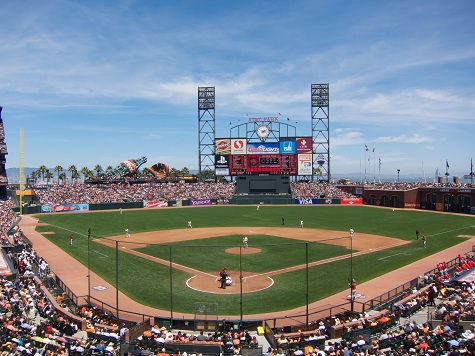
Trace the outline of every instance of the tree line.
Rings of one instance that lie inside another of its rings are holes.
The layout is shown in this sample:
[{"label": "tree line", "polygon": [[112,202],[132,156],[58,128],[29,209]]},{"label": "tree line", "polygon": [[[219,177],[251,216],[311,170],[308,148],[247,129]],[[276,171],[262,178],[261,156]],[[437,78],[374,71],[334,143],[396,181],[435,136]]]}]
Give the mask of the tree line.
[{"label": "tree line", "polygon": [[[43,182],[49,183],[55,180],[59,183],[65,183],[70,179],[72,184],[75,180],[80,180],[82,176],[86,180],[104,177],[115,168],[108,166],[104,169],[101,165],[97,164],[92,170],[87,167],[82,167],[79,171],[75,165],[71,165],[66,169],[59,165],[55,166],[52,170],[53,172],[44,165],[42,165],[36,170],[32,172],[28,178],[32,184],[36,184],[39,178]],[[169,171],[169,177],[177,177],[190,176],[190,171],[186,166],[181,169],[171,168]],[[130,178],[137,179],[154,177],[147,169],[141,169],[134,173]]]}]

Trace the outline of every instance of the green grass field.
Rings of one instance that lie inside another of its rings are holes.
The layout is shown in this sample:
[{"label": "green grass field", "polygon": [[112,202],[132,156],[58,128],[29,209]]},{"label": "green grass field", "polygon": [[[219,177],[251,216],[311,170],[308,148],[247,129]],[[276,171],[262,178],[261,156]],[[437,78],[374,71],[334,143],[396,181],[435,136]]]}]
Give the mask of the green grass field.
[{"label": "green grass field", "polygon": [[[91,227],[94,238],[122,235],[126,227],[132,233],[187,228],[187,221],[193,220],[193,228],[206,227],[260,226],[281,227],[281,217],[285,217],[285,227],[298,227],[300,220],[304,220],[306,229],[313,228],[346,231],[352,226],[358,233],[376,234],[407,240],[410,244],[353,258],[353,275],[359,283],[369,280],[463,241],[458,235],[475,235],[473,217],[408,210],[398,210],[393,214],[392,210],[360,206],[262,206],[258,212],[255,206],[214,206],[208,207],[123,211],[122,216],[116,211],[88,213],[64,213],[38,215],[40,221],[51,225],[37,227],[38,232],[51,231],[55,233],[44,235],[50,240],[83,264],[87,265],[87,229]],[[238,270],[240,262],[244,270],[258,273],[303,264],[306,260],[306,244],[292,239],[263,235],[253,235],[251,239],[252,247],[258,245],[262,252],[254,255],[243,255],[241,262],[238,256],[224,253],[225,248],[241,245],[242,237],[233,235],[175,243],[170,245],[151,245],[141,248],[141,252],[166,259],[171,257],[174,262],[204,271],[217,271],[225,264],[229,269]],[[121,291],[140,303],[164,310],[170,310],[170,292],[173,292],[173,312],[194,313],[194,302],[218,302],[220,315],[240,315],[240,295],[222,295],[193,291],[186,287],[186,280],[192,276],[184,271],[173,270],[171,277],[169,267],[119,251],[119,287]],[[274,276],[275,285],[267,290],[243,294],[242,301],[243,314],[263,313],[294,308],[306,304],[307,272],[303,269]],[[349,275],[349,259],[308,268],[310,303],[347,289]],[[91,246],[91,269],[114,286],[116,281],[115,250],[92,242]],[[308,261],[316,261],[349,253],[347,248],[319,243],[308,243]],[[427,249],[423,249],[421,241],[414,240],[416,227],[429,238]],[[75,235],[74,246],[70,247],[68,236],[72,231]],[[382,261],[377,260],[382,257],[389,257]]]}]

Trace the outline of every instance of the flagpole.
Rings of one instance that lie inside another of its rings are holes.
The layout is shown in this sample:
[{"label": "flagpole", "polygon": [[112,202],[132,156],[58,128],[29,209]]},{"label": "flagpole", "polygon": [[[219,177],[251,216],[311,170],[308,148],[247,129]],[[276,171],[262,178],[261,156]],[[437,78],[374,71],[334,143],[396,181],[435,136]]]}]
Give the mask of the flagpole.
[{"label": "flagpole", "polygon": [[373,183],[375,183],[375,147],[373,143]]},{"label": "flagpole", "polygon": [[362,175],[361,160],[361,156],[360,158],[360,163],[359,161],[360,165],[359,169],[360,167],[360,184],[362,181]]},{"label": "flagpole", "polygon": [[381,173],[381,159],[379,156],[379,182],[381,185],[381,177],[380,179]]},{"label": "flagpole", "polygon": [[473,184],[474,173],[473,170],[473,160],[471,157],[471,167],[470,172],[471,184]]},{"label": "flagpole", "polygon": [[367,173],[366,169],[367,165],[366,164],[366,158],[367,146],[365,143],[365,155],[364,159],[365,161],[364,176],[364,183],[366,183],[366,171]]},{"label": "flagpole", "polygon": [[369,175],[371,171],[370,166],[370,159],[368,156],[368,167]]}]

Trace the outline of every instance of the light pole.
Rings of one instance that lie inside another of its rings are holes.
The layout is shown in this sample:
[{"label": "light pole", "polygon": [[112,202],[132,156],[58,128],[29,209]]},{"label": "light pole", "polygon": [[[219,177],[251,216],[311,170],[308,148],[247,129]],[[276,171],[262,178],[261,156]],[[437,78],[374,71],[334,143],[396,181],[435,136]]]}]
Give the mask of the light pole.
[{"label": "light pole", "polygon": [[355,296],[353,294],[353,276],[352,272],[353,258],[353,249],[352,244],[353,246],[352,240],[353,242],[353,236],[350,235],[350,306],[351,314],[353,317],[354,309],[354,298]]},{"label": "light pole", "polygon": [[91,275],[90,268],[90,242],[91,234],[91,230],[89,227],[88,232],[87,238],[88,240],[88,254],[87,258],[88,272],[87,278],[88,276],[88,304],[91,305],[91,278],[90,273]]},{"label": "light pole", "polygon": [[397,182],[398,181],[399,184],[399,179],[400,169],[397,169],[398,178]]}]

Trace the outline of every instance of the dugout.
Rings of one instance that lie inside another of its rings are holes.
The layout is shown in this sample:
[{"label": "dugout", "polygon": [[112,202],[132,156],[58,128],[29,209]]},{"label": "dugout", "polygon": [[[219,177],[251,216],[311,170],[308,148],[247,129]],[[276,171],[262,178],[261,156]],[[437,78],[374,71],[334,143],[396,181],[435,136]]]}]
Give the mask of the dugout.
[{"label": "dugout", "polygon": [[243,176],[238,176],[236,179],[236,187],[235,194],[290,194],[290,176],[284,175],[247,175]]}]

